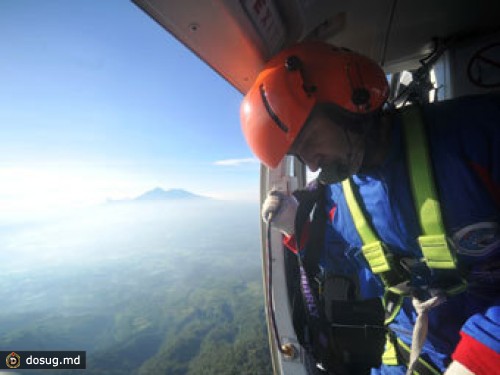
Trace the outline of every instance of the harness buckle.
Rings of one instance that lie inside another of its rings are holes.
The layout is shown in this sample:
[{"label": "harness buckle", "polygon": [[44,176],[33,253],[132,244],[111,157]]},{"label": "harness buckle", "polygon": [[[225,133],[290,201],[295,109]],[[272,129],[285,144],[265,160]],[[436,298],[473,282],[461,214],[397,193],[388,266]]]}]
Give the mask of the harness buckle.
[{"label": "harness buckle", "polygon": [[423,235],[418,237],[418,241],[420,245],[425,261],[430,268],[437,269],[456,269],[456,263],[453,254],[446,238],[445,234],[436,234],[434,235]]},{"label": "harness buckle", "polygon": [[408,285],[410,292],[408,293],[422,301],[428,300],[437,294],[453,295],[458,294],[466,290],[467,284],[465,280],[460,276],[455,268],[451,269],[430,269],[427,262],[424,258],[420,260],[409,258],[402,258],[401,265],[408,271],[410,278]]}]

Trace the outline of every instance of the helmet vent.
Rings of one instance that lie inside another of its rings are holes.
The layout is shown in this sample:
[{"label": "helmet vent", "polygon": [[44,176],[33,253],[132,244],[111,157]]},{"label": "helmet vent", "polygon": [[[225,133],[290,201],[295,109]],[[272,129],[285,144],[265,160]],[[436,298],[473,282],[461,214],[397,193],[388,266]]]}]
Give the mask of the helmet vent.
[{"label": "helmet vent", "polygon": [[288,57],[287,57],[285,61],[285,68],[289,71],[293,71],[300,70],[302,67],[302,63],[300,59],[297,56],[293,55]]},{"label": "helmet vent", "polygon": [[[303,82],[305,82],[303,71],[302,61],[301,61],[297,56],[294,55],[287,57],[285,61],[285,67],[288,71],[292,72],[295,71],[299,71],[300,74],[302,78]],[[317,86],[313,85],[308,85],[305,83],[303,83],[302,87],[305,93],[309,96],[317,90]]]},{"label": "helmet vent", "polygon": [[369,105],[370,95],[369,91],[365,88],[354,88],[352,94],[351,99],[352,103],[356,105],[357,106],[367,106]]}]

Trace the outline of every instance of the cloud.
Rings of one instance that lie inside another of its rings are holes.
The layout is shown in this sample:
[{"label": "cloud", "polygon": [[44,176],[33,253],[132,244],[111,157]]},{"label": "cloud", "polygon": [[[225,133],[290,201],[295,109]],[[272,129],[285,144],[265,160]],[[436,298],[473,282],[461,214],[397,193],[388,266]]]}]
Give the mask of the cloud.
[{"label": "cloud", "polygon": [[212,164],[219,166],[240,166],[246,164],[255,164],[260,162],[257,159],[253,158],[242,158],[240,159],[228,159],[216,161]]}]

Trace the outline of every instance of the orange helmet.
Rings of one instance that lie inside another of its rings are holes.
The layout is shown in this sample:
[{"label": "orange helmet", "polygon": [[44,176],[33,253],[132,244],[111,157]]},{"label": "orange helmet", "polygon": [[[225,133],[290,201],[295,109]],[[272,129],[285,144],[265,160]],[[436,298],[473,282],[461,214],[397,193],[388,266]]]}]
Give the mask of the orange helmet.
[{"label": "orange helmet", "polygon": [[293,46],[280,52],[267,63],[244,98],[240,110],[242,129],[248,144],[256,156],[268,167],[275,168],[288,151],[304,125],[314,106],[320,103],[332,103],[349,112],[363,114],[374,112],[382,106],[387,99],[389,91],[385,73],[375,62],[362,55],[321,42],[305,42]]}]

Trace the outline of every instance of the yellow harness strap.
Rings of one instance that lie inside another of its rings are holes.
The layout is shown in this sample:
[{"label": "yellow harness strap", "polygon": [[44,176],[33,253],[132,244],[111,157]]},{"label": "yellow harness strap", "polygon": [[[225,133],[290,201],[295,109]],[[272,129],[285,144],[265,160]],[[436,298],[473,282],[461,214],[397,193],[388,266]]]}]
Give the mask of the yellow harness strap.
[{"label": "yellow harness strap", "polygon": [[369,264],[372,271],[377,274],[383,273],[392,269],[389,261],[388,254],[384,249],[384,245],[378,238],[368,223],[354,195],[350,180],[346,179],[342,183],[345,197],[353,219],[356,228],[363,243],[362,251],[365,258]]},{"label": "yellow harness strap", "polygon": [[415,106],[405,108],[402,112],[408,162],[410,181],[416,208],[423,234],[417,238],[425,260],[429,268],[442,269],[456,269],[456,261],[448,245],[442,220],[440,207],[432,174],[432,168],[429,156],[426,136],[419,108]]},{"label": "yellow harness strap", "polygon": [[387,250],[385,245],[378,237],[372,229],[361,209],[355,196],[352,187],[350,179],[346,179],[342,183],[344,194],[355,226],[363,244],[361,248],[362,252],[372,271],[380,277],[387,288],[397,294],[403,294],[403,292],[394,286],[407,281],[407,275],[394,262],[392,254]]}]

